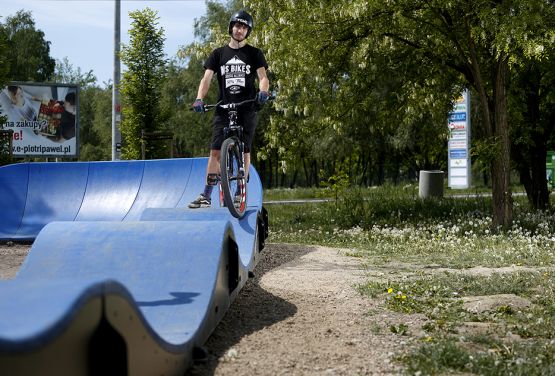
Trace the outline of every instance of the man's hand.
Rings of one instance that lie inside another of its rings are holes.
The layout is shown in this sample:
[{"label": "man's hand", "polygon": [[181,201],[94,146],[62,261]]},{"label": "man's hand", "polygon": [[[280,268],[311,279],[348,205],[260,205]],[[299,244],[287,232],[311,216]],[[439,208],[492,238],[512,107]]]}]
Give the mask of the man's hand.
[{"label": "man's hand", "polygon": [[268,92],[266,91],[261,91],[257,93],[256,100],[259,105],[264,105],[268,100],[270,96]]},{"label": "man's hand", "polygon": [[205,111],[204,103],[202,99],[199,98],[198,97],[192,105],[193,108],[195,112],[202,113],[206,112]]}]

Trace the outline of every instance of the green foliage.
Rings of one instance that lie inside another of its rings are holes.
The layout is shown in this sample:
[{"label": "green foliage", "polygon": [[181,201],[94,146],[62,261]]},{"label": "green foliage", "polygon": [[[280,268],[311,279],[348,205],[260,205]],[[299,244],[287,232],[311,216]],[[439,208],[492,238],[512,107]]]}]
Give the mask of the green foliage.
[{"label": "green foliage", "polygon": [[[438,69],[426,73],[430,64],[422,64],[418,54],[391,48],[390,43],[382,43],[380,34],[373,35],[372,5],[367,2],[334,3],[322,1],[317,4],[306,2],[273,3],[267,6],[258,1],[249,1],[248,5],[256,9],[261,30],[252,38],[266,49],[271,71],[275,74],[278,97],[275,105],[279,111],[272,117],[267,134],[266,155],[271,155],[274,149],[292,168],[308,169],[303,165],[308,157],[327,169],[326,175],[335,174],[334,161],[344,161],[352,166],[348,172],[352,182],[359,184],[382,184],[386,176],[397,180],[401,165],[406,177],[414,176],[416,170],[424,168],[440,168],[444,165],[447,130],[445,118],[452,98],[460,81],[456,75]],[[307,175],[306,180],[319,184]]]},{"label": "green foliage", "polygon": [[0,25],[0,32],[7,41],[7,49],[5,52],[6,62],[9,66],[9,79],[16,81],[23,81],[44,82],[50,80],[54,74],[55,66],[55,60],[50,57],[50,42],[46,40],[43,31],[36,29],[35,24],[31,12],[20,10],[13,16],[7,17],[4,23]]},{"label": "green foliage", "polygon": [[[10,146],[10,138],[12,137],[11,133],[3,133],[4,131],[0,129],[0,166],[4,165],[9,164],[12,162]],[[0,116],[0,122],[2,119],[1,118]]]},{"label": "green foliage", "polygon": [[[429,320],[424,328],[428,333],[424,345],[400,357],[411,374],[418,371],[424,374],[437,374],[452,371],[469,371],[479,374],[490,375],[517,374],[551,374],[538,372],[555,368],[555,359],[546,351],[552,348],[550,341],[555,331],[555,322],[553,318],[553,272],[532,272],[495,273],[490,276],[472,276],[459,273],[445,273],[420,277],[409,281],[382,283],[371,282],[361,287],[361,291],[373,297],[380,293],[385,294],[388,308],[398,312],[423,313]],[[463,309],[461,298],[471,296],[497,295],[500,294],[514,294],[534,299],[534,305],[528,308],[515,309],[510,305],[503,305],[495,309],[479,313],[474,313]],[[457,336],[458,328],[468,322],[479,322],[485,325],[489,323],[490,333],[482,335]],[[528,340],[520,343],[499,340],[504,334],[504,327]]]},{"label": "green foliage", "polygon": [[123,139],[122,158],[127,159],[139,159],[141,155],[142,143],[145,142],[146,158],[155,158],[166,154],[160,146],[142,139],[142,132],[149,134],[162,130],[165,114],[161,112],[161,90],[166,70],[166,60],[163,53],[164,37],[164,28],[158,28],[158,13],[148,8],[141,11],[130,12],[131,21],[130,38],[130,44],[122,46],[121,59],[128,69],[123,75],[121,86],[122,102],[123,101],[121,131]]},{"label": "green foliage", "polygon": [[[7,44],[6,37],[4,33],[0,32],[0,87],[4,87],[9,81],[8,76],[9,64],[6,56],[7,52]],[[11,157],[9,147],[10,143],[9,140],[9,136],[3,134],[0,138],[0,165],[4,165],[11,162]],[[2,129],[4,124],[6,120],[6,116],[2,116],[0,113],[0,129]]]},{"label": "green foliage", "polygon": [[[201,62],[195,56],[188,57],[189,63],[185,66],[182,61],[175,60],[170,62],[162,89],[161,106],[163,112],[167,114],[164,126],[175,135],[175,155],[182,157],[190,157],[207,155],[209,151],[209,143],[211,136],[211,129],[212,117],[207,115],[200,115],[190,110],[197,93],[198,84],[204,72]],[[206,103],[214,103],[217,94],[216,85],[213,85],[206,99]]]},{"label": "green foliage", "polygon": [[340,172],[331,176],[324,182],[322,182],[322,186],[328,190],[332,192],[333,197],[337,200],[339,199],[339,195],[343,195],[350,185],[349,183],[349,179],[348,175],[344,172]]},{"label": "green foliage", "polygon": [[463,87],[472,88],[479,110],[481,133],[488,139],[498,139],[500,151],[490,164],[496,208],[492,216],[496,224],[509,225],[512,217],[510,201],[504,194],[509,188],[509,153],[510,143],[506,94],[508,80],[520,66],[549,57],[553,42],[555,11],[553,4],[540,0],[486,2],[482,1],[468,3],[437,1],[418,2],[399,0],[385,2],[360,0],[345,2],[319,1],[274,2],[270,4],[260,0],[246,2],[264,22],[254,39],[266,48],[271,67],[277,78],[278,98],[276,105],[279,111],[273,118],[268,137],[268,149],[278,149],[280,157],[296,165],[311,157],[332,168],[333,161],[349,160],[354,168],[349,172],[354,182],[375,183],[367,176],[376,176],[380,185],[388,174],[396,182],[401,172],[409,177],[418,169],[444,167],[446,149],[431,145],[445,145],[446,135],[445,119],[453,100]]},{"label": "green foliage", "polygon": [[111,160],[112,121],[112,87],[100,88],[96,86],[87,86],[80,91],[80,109],[79,113],[80,129],[80,160]]},{"label": "green foliage", "polygon": [[10,63],[7,55],[8,51],[8,44],[6,34],[0,31],[0,87],[4,87],[10,79],[9,72]]},{"label": "green foliage", "polygon": [[58,83],[74,84],[78,85],[82,89],[89,86],[96,85],[97,79],[92,70],[86,72],[82,72],[80,67],[75,67],[70,63],[68,58],[64,57],[62,60],[56,60],[55,71],[52,80],[53,82]]},{"label": "green foliage", "polygon": [[455,265],[468,268],[478,261],[483,265],[497,266],[510,264],[545,265],[554,261],[552,249],[555,230],[555,215],[552,211],[544,212],[531,212],[525,203],[526,197],[517,197],[515,203],[515,226],[505,233],[491,224],[492,197],[447,198],[439,200],[422,200],[417,197],[417,188],[413,186],[400,187],[382,186],[370,189],[352,189],[345,192],[348,202],[343,200],[319,203],[267,206],[272,220],[272,241],[276,241],[309,244],[314,243],[368,250],[379,261],[413,258],[422,264]]},{"label": "green foliage", "polygon": [[390,331],[395,334],[404,336],[409,334],[409,329],[408,325],[402,323],[398,325],[391,325],[390,327]]}]

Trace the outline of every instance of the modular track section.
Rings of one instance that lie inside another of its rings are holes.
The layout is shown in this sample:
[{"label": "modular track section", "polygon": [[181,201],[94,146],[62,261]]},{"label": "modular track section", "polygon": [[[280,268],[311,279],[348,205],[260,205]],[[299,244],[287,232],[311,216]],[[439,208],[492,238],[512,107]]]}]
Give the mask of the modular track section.
[{"label": "modular track section", "polygon": [[0,239],[7,241],[33,241],[32,247],[15,279],[0,281],[0,375],[182,375],[223,316],[256,265],[267,234],[267,216],[262,204],[262,188],[258,174],[252,168],[248,189],[248,211],[242,220],[234,219],[225,207],[190,210],[186,206],[203,189],[207,158],[146,161],[67,163],[21,163],[0,168]]}]

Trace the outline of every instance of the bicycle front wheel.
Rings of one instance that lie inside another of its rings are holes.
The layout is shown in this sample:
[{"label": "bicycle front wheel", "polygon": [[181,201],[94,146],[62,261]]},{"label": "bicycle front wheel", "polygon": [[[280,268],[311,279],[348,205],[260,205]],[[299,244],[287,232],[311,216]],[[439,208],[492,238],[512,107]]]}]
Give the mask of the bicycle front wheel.
[{"label": "bicycle front wheel", "polygon": [[220,163],[221,175],[221,184],[224,197],[224,201],[231,214],[237,218],[242,218],[245,214],[247,203],[247,189],[245,173],[242,156],[239,150],[238,140],[233,138],[229,138],[223,141],[221,149],[221,159]]}]

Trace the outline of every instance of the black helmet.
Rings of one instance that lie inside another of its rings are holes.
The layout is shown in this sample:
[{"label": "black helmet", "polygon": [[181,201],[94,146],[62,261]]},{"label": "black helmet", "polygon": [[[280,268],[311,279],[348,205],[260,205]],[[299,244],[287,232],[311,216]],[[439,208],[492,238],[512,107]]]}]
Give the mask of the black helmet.
[{"label": "black helmet", "polygon": [[245,11],[243,10],[239,10],[230,18],[228,31],[230,35],[232,34],[232,30],[233,26],[236,22],[242,23],[248,27],[248,30],[246,36],[247,37],[249,36],[253,28],[253,20],[252,16]]}]

